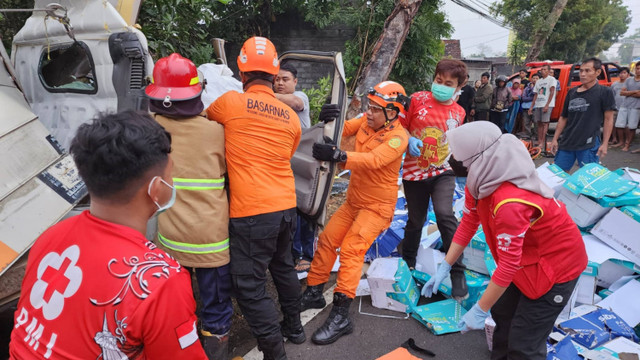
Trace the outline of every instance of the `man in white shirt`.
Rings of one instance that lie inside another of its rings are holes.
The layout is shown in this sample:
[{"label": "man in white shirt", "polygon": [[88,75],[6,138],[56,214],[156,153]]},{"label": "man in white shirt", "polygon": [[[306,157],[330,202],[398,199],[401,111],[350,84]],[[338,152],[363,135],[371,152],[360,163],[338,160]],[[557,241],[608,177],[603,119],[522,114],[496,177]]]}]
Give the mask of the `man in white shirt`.
[{"label": "man in white shirt", "polygon": [[279,72],[274,81],[274,90],[276,98],[283,102],[295,110],[300,120],[302,130],[311,126],[309,111],[309,101],[307,96],[304,92],[295,90],[298,81],[297,78],[297,71],[294,66],[289,63],[282,63]]},{"label": "man in white shirt", "polygon": [[534,87],[534,93],[533,104],[528,114],[533,115],[534,122],[538,124],[538,143],[546,152],[546,135],[548,128],[552,111],[555,103],[557,80],[552,76],[550,76],[551,68],[549,64],[544,64],[540,71],[541,77],[536,83]]}]

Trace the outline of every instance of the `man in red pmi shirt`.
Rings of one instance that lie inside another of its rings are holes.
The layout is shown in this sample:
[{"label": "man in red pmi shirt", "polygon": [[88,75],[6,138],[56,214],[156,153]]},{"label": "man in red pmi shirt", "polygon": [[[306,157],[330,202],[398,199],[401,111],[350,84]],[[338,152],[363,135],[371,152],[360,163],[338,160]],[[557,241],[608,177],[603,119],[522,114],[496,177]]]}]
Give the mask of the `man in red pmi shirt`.
[{"label": "man in red pmi shirt", "polygon": [[149,116],[131,112],[105,116],[79,128],[70,148],[80,175],[85,182],[91,197],[90,210],[54,225],[37,239],[30,252],[10,344],[10,358],[17,359],[207,359],[198,339],[194,301],[188,272],[166,253],[145,238],[147,221],[157,212],[168,209],[176,198],[172,182],[171,138],[169,134]]}]

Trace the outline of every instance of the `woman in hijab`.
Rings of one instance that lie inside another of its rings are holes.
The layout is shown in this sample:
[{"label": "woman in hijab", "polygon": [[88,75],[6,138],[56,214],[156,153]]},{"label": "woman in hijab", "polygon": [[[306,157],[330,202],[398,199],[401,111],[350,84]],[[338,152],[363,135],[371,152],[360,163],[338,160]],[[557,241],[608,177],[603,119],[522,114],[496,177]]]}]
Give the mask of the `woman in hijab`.
[{"label": "woman in hijab", "polygon": [[580,232],[568,214],[564,205],[553,198],[553,191],[540,181],[527,150],[515,136],[502,133],[498,127],[488,122],[473,122],[445,132],[452,155],[449,162],[457,176],[467,176],[466,195],[464,214],[445,259],[432,279],[424,286],[422,293],[426,296],[436,293],[440,282],[447,277],[451,266],[461,254],[481,223],[489,247],[498,265],[485,292],[475,305],[463,316],[459,326],[464,331],[483,328],[490,311],[496,325],[493,336],[492,359],[546,359],[546,340],[556,319],[569,299],[580,275],[587,265],[587,256]]}]

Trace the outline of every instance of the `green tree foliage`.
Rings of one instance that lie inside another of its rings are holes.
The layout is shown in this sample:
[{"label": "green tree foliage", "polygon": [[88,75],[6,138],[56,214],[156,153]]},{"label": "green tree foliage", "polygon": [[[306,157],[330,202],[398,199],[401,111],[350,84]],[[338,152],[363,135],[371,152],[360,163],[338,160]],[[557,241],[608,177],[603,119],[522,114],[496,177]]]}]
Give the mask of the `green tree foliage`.
[{"label": "green tree foliage", "polygon": [[[622,4],[622,0],[569,0],[551,35],[547,41],[539,57],[543,59],[556,59],[571,62],[577,62],[588,56],[595,56],[607,49],[625,32],[631,20],[628,8]],[[531,44],[534,31],[544,25],[544,21],[553,7],[555,0],[504,0],[500,2],[495,2],[492,7],[494,13],[503,17],[507,23],[511,25],[516,33],[517,39],[527,44]]]},{"label": "green tree foliage", "polygon": [[[11,51],[11,43],[14,36],[24,24],[27,18],[31,16],[32,12],[20,12],[18,13],[0,13],[0,37],[7,51]],[[32,9],[34,6],[34,0],[2,0],[0,3],[0,8],[13,9]]]},{"label": "green tree foliage", "polygon": [[[347,43],[344,59],[345,69],[348,78],[357,79],[357,74],[369,59],[373,45],[381,33],[384,22],[395,6],[395,0],[307,0],[303,2],[294,0],[233,0],[226,3],[204,0],[144,0],[139,19],[155,58],[165,56],[175,51],[193,59],[195,63],[204,62],[212,50],[209,46],[211,38],[218,37],[237,44],[254,35],[269,36],[271,26],[277,15],[293,11],[318,28],[340,23],[352,25],[357,31],[356,37]],[[450,35],[451,27],[441,10],[442,0],[425,0],[412,26],[392,72],[390,78],[400,82],[410,91],[426,88],[437,62],[444,52],[444,46],[440,40]]]}]

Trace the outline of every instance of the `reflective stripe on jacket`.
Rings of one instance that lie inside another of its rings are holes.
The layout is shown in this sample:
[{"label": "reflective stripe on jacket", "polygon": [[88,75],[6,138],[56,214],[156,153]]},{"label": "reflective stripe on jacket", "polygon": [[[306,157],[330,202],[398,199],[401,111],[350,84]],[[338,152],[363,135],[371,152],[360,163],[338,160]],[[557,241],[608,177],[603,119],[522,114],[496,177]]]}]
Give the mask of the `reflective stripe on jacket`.
[{"label": "reflective stripe on jacket", "polygon": [[229,246],[228,231],[229,209],[225,180],[224,129],[220,124],[210,121],[203,115],[185,118],[171,118],[156,114],[155,119],[172,135],[173,183],[176,189],[176,202],[171,208],[158,216],[158,234],[156,243],[185,266],[194,267],[218,267],[229,263]]}]

